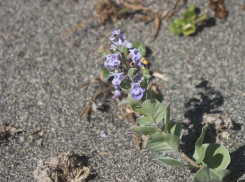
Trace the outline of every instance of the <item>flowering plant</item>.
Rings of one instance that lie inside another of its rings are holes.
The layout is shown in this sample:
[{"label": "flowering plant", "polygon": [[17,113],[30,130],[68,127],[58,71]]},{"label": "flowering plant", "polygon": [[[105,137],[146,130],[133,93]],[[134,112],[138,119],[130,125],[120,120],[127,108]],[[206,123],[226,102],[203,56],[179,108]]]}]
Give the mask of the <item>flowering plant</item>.
[{"label": "flowering plant", "polygon": [[147,142],[147,147],[151,150],[166,153],[170,153],[174,152],[178,154],[187,161],[185,162],[168,157],[155,157],[154,159],[162,162],[168,165],[178,167],[198,168],[198,171],[194,179],[195,182],[204,181],[222,181],[223,178],[231,172],[226,169],[230,162],[230,157],[229,152],[223,145],[210,143],[203,144],[204,138],[208,125],[203,127],[201,135],[195,145],[195,151],[192,160],[190,158],[180,151],[180,145],[182,125],[180,123],[170,122],[170,105],[164,106],[162,103],[162,97],[152,91],[149,85],[149,81],[151,77],[148,62],[143,56],[145,56],[144,50],[142,50],[143,45],[139,43],[131,43],[126,40],[119,30],[114,30],[110,39],[113,43],[111,48],[115,53],[106,55],[104,65],[108,70],[107,78],[113,77],[112,83],[115,89],[113,99],[122,96],[122,89],[128,92],[127,100],[126,103],[129,104],[134,112],[140,115],[136,120],[138,126],[131,127],[128,131],[139,133],[145,135],[149,135]]}]

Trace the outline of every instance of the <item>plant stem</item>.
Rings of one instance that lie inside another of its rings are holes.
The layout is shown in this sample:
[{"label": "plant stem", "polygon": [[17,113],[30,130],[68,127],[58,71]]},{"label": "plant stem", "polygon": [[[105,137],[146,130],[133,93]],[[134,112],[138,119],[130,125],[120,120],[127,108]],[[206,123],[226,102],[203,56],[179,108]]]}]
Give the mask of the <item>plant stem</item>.
[{"label": "plant stem", "polygon": [[164,132],[167,133],[168,133],[168,128],[170,116],[170,104],[168,104],[166,108],[165,121],[165,125]]},{"label": "plant stem", "polygon": [[204,167],[200,165],[199,165],[196,163],[183,153],[178,151],[178,152],[181,156],[182,157],[186,160],[191,164],[197,168],[201,169]]},{"label": "plant stem", "polygon": [[123,61],[126,67],[127,71],[129,70],[129,69],[125,60],[123,58]]},{"label": "plant stem", "polygon": [[156,122],[154,122],[155,124],[155,126],[158,131],[158,132],[162,132],[161,128],[160,128]]},{"label": "plant stem", "polygon": [[126,56],[124,54],[124,52],[122,57],[121,53],[123,52],[121,52],[120,51],[120,55],[126,67],[127,71],[130,69],[128,67],[126,61],[124,58],[123,56]]},{"label": "plant stem", "polygon": [[157,125],[157,128],[158,132],[162,132],[161,127],[160,129]]}]

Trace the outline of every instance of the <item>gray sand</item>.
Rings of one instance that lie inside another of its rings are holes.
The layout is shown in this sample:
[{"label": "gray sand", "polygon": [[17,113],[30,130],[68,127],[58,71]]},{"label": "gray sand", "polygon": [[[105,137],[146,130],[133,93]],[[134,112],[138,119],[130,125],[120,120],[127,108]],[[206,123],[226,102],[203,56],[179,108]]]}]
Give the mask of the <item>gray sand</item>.
[{"label": "gray sand", "polygon": [[[108,24],[102,28],[95,21],[63,37],[59,35],[69,28],[80,23],[93,16],[92,9],[95,1],[78,0],[78,2],[70,0],[33,1],[29,0],[9,0],[0,2],[0,101],[1,110],[0,115],[0,121],[22,128],[23,132],[14,137],[9,137],[6,145],[0,145],[0,181],[23,182],[34,182],[33,173],[39,160],[57,155],[61,151],[71,151],[84,154],[89,158],[89,166],[93,168],[95,176],[91,181],[125,181],[150,182],[154,181],[165,182],[187,182],[192,180],[195,174],[188,169],[176,168],[169,167],[151,159],[157,154],[146,149],[137,151],[134,136],[126,134],[127,129],[131,126],[129,119],[119,119],[116,115],[122,115],[117,106],[116,101],[109,102],[110,108],[108,112],[93,111],[89,122],[81,117],[82,110],[88,103],[98,87],[94,85],[89,87],[87,92],[83,93],[82,85],[95,77],[99,77],[99,71],[102,61],[94,61],[102,56],[96,52],[102,39],[107,43],[113,27],[120,27],[129,41],[141,41],[151,49],[153,57],[151,61],[152,69],[162,73],[170,79],[166,81],[158,79],[153,80],[163,86],[164,103],[171,102],[171,120],[182,123],[187,120],[184,116],[190,110],[185,105],[191,98],[198,97],[196,93],[201,91],[194,87],[203,80],[208,81],[208,85],[221,96],[222,103],[210,109],[210,111],[219,111],[230,116],[240,129],[232,132],[230,139],[222,142],[231,151],[232,163],[228,168],[234,172],[224,180],[228,182],[245,181],[245,140],[243,127],[245,116],[245,70],[244,52],[245,44],[244,28],[245,22],[245,13],[241,8],[245,1],[241,0],[226,1],[229,14],[227,21],[217,20],[215,26],[205,28],[195,36],[187,37],[174,36],[169,30],[170,21],[182,14],[179,12],[167,22],[163,21],[159,34],[155,41],[150,42],[154,31],[153,24],[136,23],[129,19],[120,21],[116,24]],[[185,123],[185,129],[191,136],[184,136],[181,149],[186,151],[191,158],[193,146],[189,146],[189,139],[196,140],[201,128],[197,127],[190,131]],[[28,137],[36,128],[41,126],[44,131],[43,142],[41,146],[34,142],[29,142]],[[207,8],[206,4],[198,1],[189,1],[202,10],[212,15],[211,10]],[[156,3],[151,3],[151,7],[165,9],[169,6],[160,1]],[[101,129],[112,135],[107,139],[100,136]],[[190,123],[196,127],[196,123]]]}]

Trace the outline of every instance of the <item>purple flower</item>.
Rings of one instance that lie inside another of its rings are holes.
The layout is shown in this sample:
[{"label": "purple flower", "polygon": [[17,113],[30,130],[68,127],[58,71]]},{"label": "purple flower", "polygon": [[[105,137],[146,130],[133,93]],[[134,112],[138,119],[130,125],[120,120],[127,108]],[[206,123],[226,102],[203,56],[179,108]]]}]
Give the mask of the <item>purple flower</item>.
[{"label": "purple flower", "polygon": [[116,90],[115,89],[114,94],[112,98],[113,99],[120,97],[121,97],[122,93],[121,90]]},{"label": "purple flower", "polygon": [[125,39],[125,35],[124,37],[120,32],[120,29],[116,30],[115,29],[112,33],[112,37],[111,35],[110,39],[113,43],[113,44],[118,46],[122,46],[123,43]]},{"label": "purple flower", "polygon": [[106,138],[110,137],[110,135],[109,135],[104,131],[100,131],[100,133],[101,137]]},{"label": "purple flower", "polygon": [[115,69],[119,67],[120,63],[119,57],[119,53],[117,54],[111,54],[107,56],[107,60],[104,62],[104,66],[109,69]]},{"label": "purple flower", "polygon": [[135,63],[135,65],[138,65],[140,61],[142,56],[139,51],[139,49],[135,49],[135,48],[131,50],[128,51],[130,51],[130,55],[132,58],[132,59]]},{"label": "purple flower", "polygon": [[114,85],[115,90],[121,90],[120,86],[118,85]]},{"label": "purple flower", "polygon": [[123,43],[122,47],[125,48],[127,48],[132,49],[133,47],[132,43],[128,42],[130,41],[125,40]]},{"label": "purple flower", "polygon": [[119,85],[114,85],[115,90],[114,93],[113,97],[111,98],[114,99],[120,97],[121,97],[122,94],[121,89]]},{"label": "purple flower", "polygon": [[114,85],[118,85],[119,86],[121,82],[121,81],[123,78],[123,73],[115,73],[111,76],[115,76],[114,77],[112,81],[113,86]]},{"label": "purple flower", "polygon": [[141,81],[137,83],[132,83],[131,86],[131,91],[129,92],[132,96],[134,100],[139,100],[143,97],[145,89],[141,88],[140,84],[141,82]]}]

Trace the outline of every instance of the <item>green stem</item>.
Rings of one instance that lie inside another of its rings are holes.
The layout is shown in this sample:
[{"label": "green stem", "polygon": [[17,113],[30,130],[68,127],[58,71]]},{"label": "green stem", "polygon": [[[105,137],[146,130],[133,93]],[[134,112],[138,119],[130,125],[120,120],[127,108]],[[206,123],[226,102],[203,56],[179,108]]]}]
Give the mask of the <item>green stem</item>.
[{"label": "green stem", "polygon": [[128,67],[125,60],[123,58],[123,61],[126,67],[127,71],[130,69]]},{"label": "green stem", "polygon": [[199,165],[196,163],[183,153],[178,151],[178,152],[180,155],[182,157],[187,161],[194,166],[199,169],[202,169],[204,167],[200,165]]},{"label": "green stem", "polygon": [[168,133],[168,127],[170,115],[170,105],[168,104],[166,108],[165,121],[164,133]]},{"label": "green stem", "polygon": [[160,128],[156,122],[154,122],[157,130],[159,131],[157,132],[162,132],[161,128]]}]

